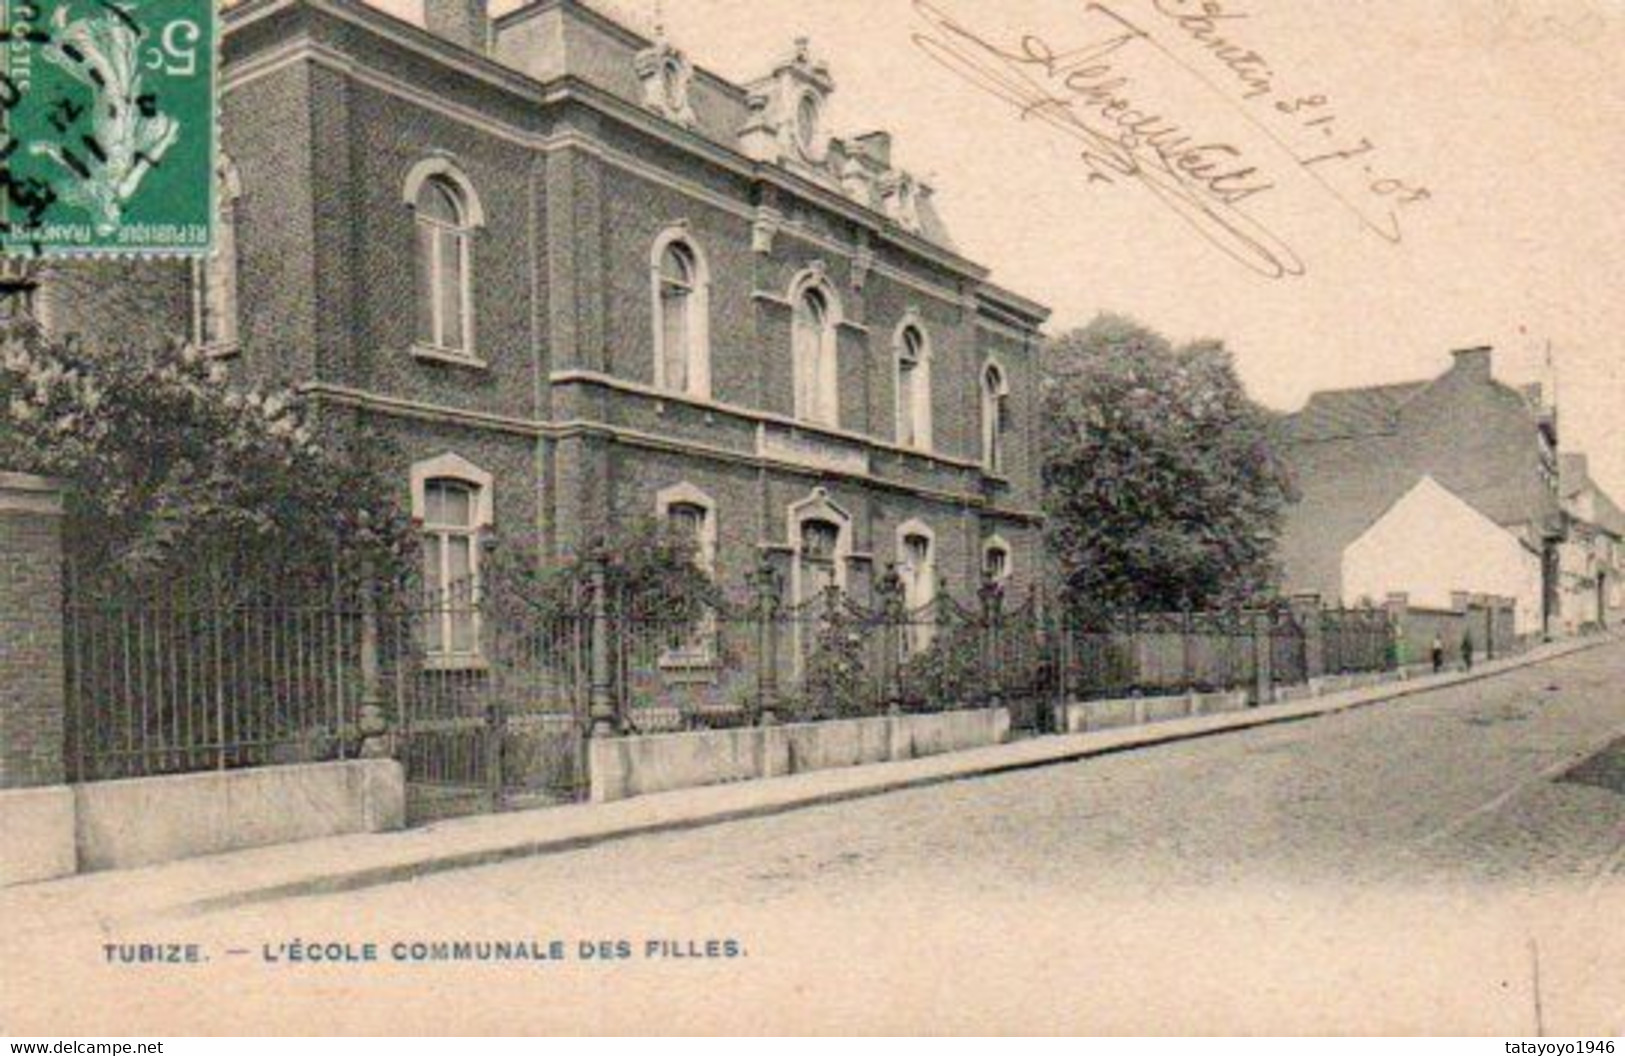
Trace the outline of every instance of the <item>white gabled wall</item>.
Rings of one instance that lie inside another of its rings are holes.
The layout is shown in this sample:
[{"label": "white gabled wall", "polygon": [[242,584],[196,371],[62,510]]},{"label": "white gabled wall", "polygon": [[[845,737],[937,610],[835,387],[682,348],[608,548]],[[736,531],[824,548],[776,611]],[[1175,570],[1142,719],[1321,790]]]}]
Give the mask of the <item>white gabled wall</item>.
[{"label": "white gabled wall", "polygon": [[1517,599],[1517,631],[1522,634],[1540,630],[1541,582],[1539,557],[1525,548],[1518,538],[1426,475],[1345,550],[1342,556],[1342,598],[1348,603],[1366,596],[1379,603],[1391,592],[1406,592],[1413,607],[1449,608],[1452,593],[1461,591],[1509,596]]}]

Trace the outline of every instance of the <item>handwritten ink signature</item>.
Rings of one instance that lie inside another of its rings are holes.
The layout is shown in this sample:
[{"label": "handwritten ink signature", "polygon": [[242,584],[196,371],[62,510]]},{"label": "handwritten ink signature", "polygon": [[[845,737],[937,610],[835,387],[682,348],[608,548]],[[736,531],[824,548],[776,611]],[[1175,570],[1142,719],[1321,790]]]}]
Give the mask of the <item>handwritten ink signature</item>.
[{"label": "handwritten ink signature", "polygon": [[1130,94],[1133,80],[1114,67],[1108,57],[1147,37],[1144,31],[1112,12],[1090,5],[1119,23],[1106,38],[1062,53],[1036,34],[1023,34],[1013,47],[998,45],[964,26],[929,0],[915,0],[915,9],[934,32],[913,34],[914,45],[958,77],[1014,106],[1023,118],[1041,121],[1082,143],[1081,159],[1088,166],[1090,182],[1114,183],[1116,177],[1137,181],[1205,239],[1242,265],[1271,279],[1304,274],[1305,266],[1290,246],[1238,208],[1239,204],[1273,189],[1273,184],[1260,178],[1257,166],[1243,164],[1240,148],[1226,142],[1198,142],[1176,122],[1140,108]]},{"label": "handwritten ink signature", "polygon": [[[1218,96],[1289,157],[1293,164],[1374,232],[1392,243],[1402,240],[1396,212],[1390,207],[1386,225],[1374,222],[1348,193],[1314,168],[1324,163],[1346,162],[1374,148],[1368,138],[1353,148],[1319,147],[1311,157],[1296,150],[1280,132],[1243,110],[1245,103],[1277,95],[1275,70],[1266,57],[1219,34],[1219,22],[1246,17],[1214,0],[1153,0],[1153,8],[1205,49],[1241,83],[1241,102],[1231,101],[1215,83],[1185,63],[1146,30],[1104,3],[1088,2],[1084,10],[1111,23],[1097,40],[1062,50],[1042,36],[1027,32],[1001,44],[968,28],[930,0],[915,0],[914,9],[930,30],[912,35],[915,46],[958,78],[1011,105],[1023,119],[1040,121],[1079,142],[1089,184],[1136,181],[1217,249],[1249,269],[1272,280],[1305,274],[1306,264],[1276,233],[1240,209],[1241,204],[1276,190],[1276,184],[1235,142],[1202,137],[1136,101],[1134,79],[1120,67],[1136,46],[1178,66]],[[1326,96],[1290,97],[1275,103],[1269,115],[1332,136],[1336,118],[1318,109],[1327,105]],[[1428,191],[1394,179],[1376,176],[1363,164],[1371,194],[1407,205],[1428,199]]]},{"label": "handwritten ink signature", "polygon": [[[1350,147],[1331,97],[1322,92],[1282,93],[1276,85],[1274,67],[1266,56],[1226,35],[1220,26],[1249,19],[1248,13],[1226,6],[1226,0],[1152,0],[1152,8],[1205,50],[1246,88],[1239,98],[1244,102],[1272,102],[1265,121],[1240,104],[1230,108],[1277,146],[1309,178],[1371,232],[1396,245],[1403,240],[1398,209],[1430,200],[1431,194],[1427,189],[1379,172],[1370,156],[1377,146],[1366,136]],[[1156,44],[1164,56],[1223,98],[1221,89],[1167,48]],[[1371,198],[1384,214],[1379,221],[1370,214]],[[1313,144],[1305,147],[1301,140],[1307,136]]]}]

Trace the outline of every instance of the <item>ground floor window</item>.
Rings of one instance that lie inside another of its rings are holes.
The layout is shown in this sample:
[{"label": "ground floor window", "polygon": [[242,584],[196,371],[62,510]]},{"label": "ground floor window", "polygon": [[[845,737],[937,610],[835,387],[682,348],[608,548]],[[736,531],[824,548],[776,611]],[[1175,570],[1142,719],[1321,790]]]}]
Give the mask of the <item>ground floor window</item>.
[{"label": "ground floor window", "polygon": [[[691,544],[691,554],[696,566],[708,576],[716,576],[717,515],[715,502],[701,490],[687,482],[661,491],[657,499],[657,514],[675,535]],[[668,630],[661,660],[665,666],[693,666],[713,663],[717,655],[718,625],[715,612],[706,612],[691,620],[674,621]]]},{"label": "ground floor window", "polygon": [[472,655],[477,652],[477,613],[479,577],[477,531],[474,516],[477,489],[466,482],[448,479],[427,480],[424,489],[425,512],[422,537],[424,585],[434,612],[426,622],[427,648],[432,655]]},{"label": "ground floor window", "polygon": [[1003,586],[1010,577],[1012,569],[1010,551],[1006,543],[996,538],[987,543],[983,552],[982,574],[984,582]]},{"label": "ground floor window", "polygon": [[922,524],[912,522],[900,531],[898,571],[901,581],[906,622],[903,644],[906,653],[917,653],[928,649],[934,637],[935,614],[932,610],[937,591],[933,538]]},{"label": "ground floor window", "polygon": [[415,463],[411,469],[412,513],[419,530],[424,607],[423,644],[430,661],[442,665],[473,661],[480,657],[481,547],[482,534],[492,527],[493,487],[491,474],[453,453]]}]

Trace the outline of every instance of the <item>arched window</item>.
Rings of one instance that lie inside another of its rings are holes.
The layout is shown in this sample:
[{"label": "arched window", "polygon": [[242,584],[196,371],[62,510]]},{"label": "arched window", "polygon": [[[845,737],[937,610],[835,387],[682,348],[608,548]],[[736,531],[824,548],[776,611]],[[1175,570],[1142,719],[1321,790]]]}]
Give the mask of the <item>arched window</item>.
[{"label": "arched window", "polygon": [[929,349],[923,330],[915,324],[907,324],[900,330],[897,345],[897,442],[904,446],[928,451],[932,444],[932,417]]},{"label": "arched window", "polygon": [[465,183],[454,177],[450,169],[429,173],[418,180],[413,201],[416,228],[417,336],[419,344],[435,351],[465,356],[473,356],[472,265],[472,238],[479,214]]},{"label": "arched window", "polygon": [[417,463],[412,469],[412,509],[420,531],[425,608],[422,631],[427,654],[439,665],[475,660],[480,654],[479,629],[481,596],[480,533],[491,526],[492,475],[453,454]]},{"label": "arched window", "polygon": [[239,340],[238,255],[237,236],[238,214],[241,185],[235,166],[223,156],[216,171],[217,207],[216,243],[212,255],[196,263],[194,270],[194,341],[197,346],[218,355],[235,351]]},{"label": "arched window", "polygon": [[804,286],[793,300],[793,354],[795,381],[795,406],[797,418],[833,427],[839,425],[838,391],[839,377],[836,329],[836,307],[831,292],[821,284],[815,283]]},{"label": "arched window", "polygon": [[1008,387],[1003,370],[995,363],[990,363],[985,366],[982,379],[981,406],[983,467],[990,474],[1002,474],[1006,468],[1006,453],[1005,449],[1008,409]]},{"label": "arched window", "polygon": [[708,276],[704,260],[694,243],[678,227],[656,241],[651,261],[654,317],[655,379],[657,388],[704,398],[709,396]]}]

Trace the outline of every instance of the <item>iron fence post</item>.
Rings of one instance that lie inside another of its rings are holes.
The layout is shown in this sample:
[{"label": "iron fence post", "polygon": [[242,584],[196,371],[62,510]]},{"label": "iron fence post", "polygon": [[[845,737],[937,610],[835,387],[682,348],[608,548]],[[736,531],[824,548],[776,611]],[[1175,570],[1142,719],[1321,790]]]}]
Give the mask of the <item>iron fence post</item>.
[{"label": "iron fence post", "polygon": [[903,660],[906,644],[908,614],[906,610],[902,580],[894,564],[889,564],[874,588],[879,598],[883,630],[882,659],[883,694],[887,713],[893,715],[901,714],[903,698]]},{"label": "iron fence post", "polygon": [[358,587],[360,594],[360,621],[359,664],[362,683],[357,728],[360,739],[359,754],[362,758],[382,758],[392,754],[387,738],[388,724],[384,711],[380,671],[378,615],[376,583],[369,564],[365,569]]},{"label": "iron fence post", "polygon": [[617,733],[617,711],[614,693],[608,589],[608,553],[601,546],[594,551],[590,561],[591,619],[590,642],[589,737],[610,737]]},{"label": "iron fence post", "polygon": [[1181,691],[1190,691],[1194,689],[1195,673],[1195,661],[1194,618],[1188,603],[1182,605],[1180,617],[1181,653]]},{"label": "iron fence post", "polygon": [[778,655],[779,575],[771,563],[765,557],[751,578],[755,591],[758,653],[757,670],[756,722],[760,725],[772,725],[778,722]]},{"label": "iron fence post", "polygon": [[1072,646],[1070,630],[1065,614],[1057,607],[1052,610],[1047,608],[1044,618],[1044,626],[1053,644],[1051,654],[1055,667],[1052,684],[1056,694],[1051,713],[1049,731],[1053,733],[1065,733],[1066,709],[1071,700],[1072,656]]},{"label": "iron fence post", "polygon": [[1273,693],[1273,614],[1267,610],[1254,612],[1252,624],[1255,661],[1255,701],[1260,706],[1270,703]]},{"label": "iron fence post", "polygon": [[1000,648],[1003,590],[1002,585],[990,577],[985,577],[978,591],[982,616],[984,668],[988,678],[989,708],[1002,707],[1004,694]]}]

